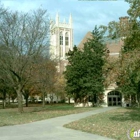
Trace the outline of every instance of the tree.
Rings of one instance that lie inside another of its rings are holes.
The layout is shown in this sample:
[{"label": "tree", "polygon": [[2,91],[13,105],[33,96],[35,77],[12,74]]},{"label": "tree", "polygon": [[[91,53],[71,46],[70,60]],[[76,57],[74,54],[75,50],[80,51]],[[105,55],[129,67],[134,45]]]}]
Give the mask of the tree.
[{"label": "tree", "polygon": [[12,90],[12,88],[10,80],[9,80],[7,75],[4,71],[4,70],[1,65],[0,63],[0,69],[1,67],[0,72],[0,92],[2,96],[3,104],[3,110],[5,108],[6,104],[6,97],[8,96],[8,92],[11,92]]},{"label": "tree", "polygon": [[104,78],[105,78],[104,84],[105,88],[108,88],[111,84],[116,83],[118,77],[118,73],[119,69],[118,71],[119,67],[119,59],[118,59],[108,56],[106,59],[106,61],[103,67]]},{"label": "tree", "polygon": [[128,11],[127,11],[130,17],[129,24],[129,34],[128,34],[125,36],[123,48],[121,52],[120,59],[120,66],[118,78],[118,85],[120,90],[122,90],[125,95],[134,96],[136,96],[136,100],[140,107],[140,69],[139,70],[140,64],[139,66],[140,56],[139,54],[140,50],[140,20],[139,22],[140,14],[140,10],[139,8],[140,2],[135,0],[134,1],[126,0],[130,5],[130,7]]},{"label": "tree", "polygon": [[122,54],[119,60],[120,60],[120,62],[118,66],[119,67],[118,71],[118,75],[116,80],[118,85],[118,90],[120,90],[124,95],[131,96],[136,96],[136,102],[140,104],[140,91],[139,87],[140,79],[140,64],[139,66],[140,57],[139,52],[140,54],[140,50],[136,49],[135,50],[123,53]]},{"label": "tree", "polygon": [[93,38],[88,40],[84,45],[84,46],[83,50],[78,50],[76,46],[74,47],[73,51],[69,51],[67,55],[69,63],[68,67],[67,65],[66,67],[66,71],[64,72],[66,80],[66,89],[68,93],[74,95],[75,101],[78,99],[83,100],[83,101],[89,97],[90,96],[96,100],[96,98],[99,94],[103,93],[104,89],[104,84],[103,70],[103,66],[105,62],[105,56],[106,52],[105,45],[103,45],[102,40],[102,35],[97,27],[96,26],[92,33],[93,34]]},{"label": "tree", "polygon": [[38,92],[39,90],[42,96],[43,102],[43,108],[45,105],[45,98],[47,94],[47,93],[51,93],[55,91],[54,90],[55,86],[54,87],[56,80],[56,63],[55,61],[50,59],[47,57],[41,57],[41,55],[39,59],[38,57],[38,61],[35,65],[34,69],[34,73],[35,77],[34,77],[36,80],[36,85],[34,85],[38,88]]},{"label": "tree", "polygon": [[124,0],[130,4],[130,7],[128,11],[127,12],[130,16],[131,17],[134,19],[140,18],[140,1],[136,0],[131,1],[133,0]]},{"label": "tree", "polygon": [[25,85],[29,83],[32,76],[33,66],[33,65],[38,57],[38,56],[47,54],[48,39],[49,31],[49,23],[48,16],[46,10],[39,9],[36,11],[34,11],[30,13],[26,13],[26,14],[22,13],[7,11],[0,17],[0,59],[1,67],[3,70],[3,72],[7,74],[9,79],[17,94],[18,102],[18,108],[19,112],[23,112],[22,97],[22,92],[25,86]]},{"label": "tree", "polygon": [[[113,67],[111,70],[112,73],[114,69],[116,70],[115,75],[116,75],[115,80],[118,86],[118,90],[119,90],[126,96],[134,96],[138,97],[136,99],[140,104],[140,96],[139,85],[140,81],[139,76],[140,78],[139,64],[140,40],[140,20],[139,22],[140,14],[140,10],[139,8],[140,2],[135,0],[133,1],[129,0],[125,0],[130,3],[130,7],[128,11],[129,17],[129,19],[124,18],[120,18],[120,22],[119,23],[115,22],[115,24],[112,21],[112,29],[114,30],[110,30],[110,37],[113,38],[123,37],[124,44],[123,44],[121,52],[117,62],[116,61],[116,66],[113,65]],[[115,34],[116,36],[114,37],[113,35]],[[118,24],[117,27],[115,25]],[[113,73],[111,76],[114,75]]]},{"label": "tree", "polygon": [[54,86],[55,90],[55,94],[57,97],[58,100],[59,96],[61,101],[65,101],[66,95],[65,88],[66,84],[65,80],[64,75],[57,72],[56,77],[56,81]]},{"label": "tree", "polygon": [[100,28],[102,28],[107,34],[108,38],[114,39],[118,38],[122,38],[123,42],[124,40],[123,51],[130,51],[138,47],[140,42],[140,7],[140,1],[136,0],[126,0],[130,5],[130,7],[127,12],[129,16],[130,17],[122,17],[118,18],[121,20],[119,22],[113,21],[109,22],[108,26],[105,26],[101,25]]},{"label": "tree", "polygon": [[5,81],[4,82],[1,78],[0,83],[0,91],[1,97],[3,101],[3,110],[5,108],[6,104],[6,96],[8,87],[6,86]]},{"label": "tree", "polygon": [[22,91],[22,95],[24,96],[26,107],[28,107],[28,100],[31,94],[34,90],[33,84],[35,83],[36,82],[26,85]]}]

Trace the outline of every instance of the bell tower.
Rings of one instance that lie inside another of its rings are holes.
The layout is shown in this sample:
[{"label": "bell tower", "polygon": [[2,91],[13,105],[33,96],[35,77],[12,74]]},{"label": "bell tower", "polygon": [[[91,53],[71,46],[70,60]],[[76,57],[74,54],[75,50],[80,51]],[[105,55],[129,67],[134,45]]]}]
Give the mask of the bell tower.
[{"label": "bell tower", "polygon": [[56,58],[60,60],[66,60],[66,55],[65,55],[68,51],[73,49],[73,26],[72,17],[70,13],[69,20],[67,23],[65,20],[62,22],[60,22],[59,15],[57,12],[56,16],[55,21],[53,21],[51,22],[50,37],[50,54],[52,58]]}]

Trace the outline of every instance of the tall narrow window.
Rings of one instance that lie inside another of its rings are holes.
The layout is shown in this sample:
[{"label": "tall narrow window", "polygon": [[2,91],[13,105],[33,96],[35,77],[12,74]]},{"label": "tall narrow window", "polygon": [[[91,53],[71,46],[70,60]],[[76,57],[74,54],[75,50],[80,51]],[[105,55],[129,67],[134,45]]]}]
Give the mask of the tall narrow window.
[{"label": "tall narrow window", "polygon": [[60,32],[60,45],[63,45],[63,34],[64,33]]},{"label": "tall narrow window", "polygon": [[69,45],[69,41],[68,32],[66,32],[65,35],[65,45]]}]

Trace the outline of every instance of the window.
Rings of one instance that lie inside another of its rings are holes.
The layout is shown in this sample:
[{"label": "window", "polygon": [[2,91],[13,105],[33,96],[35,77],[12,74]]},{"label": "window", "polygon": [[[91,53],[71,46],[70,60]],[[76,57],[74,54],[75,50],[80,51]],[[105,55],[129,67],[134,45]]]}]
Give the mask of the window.
[{"label": "window", "polygon": [[60,34],[60,45],[63,45],[63,35],[61,31]]},{"label": "window", "polygon": [[69,41],[68,32],[66,32],[65,37],[65,45],[69,45]]}]

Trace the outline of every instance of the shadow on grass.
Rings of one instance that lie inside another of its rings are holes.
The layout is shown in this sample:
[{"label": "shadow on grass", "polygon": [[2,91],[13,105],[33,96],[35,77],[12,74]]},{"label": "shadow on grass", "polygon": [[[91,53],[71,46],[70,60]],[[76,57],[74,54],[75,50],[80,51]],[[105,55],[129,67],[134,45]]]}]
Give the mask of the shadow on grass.
[{"label": "shadow on grass", "polygon": [[115,121],[119,121],[123,122],[127,121],[131,121],[135,122],[136,121],[140,121],[140,108],[125,108],[125,111],[120,111],[119,113],[119,111],[113,114],[114,115],[110,117],[110,120]]}]

